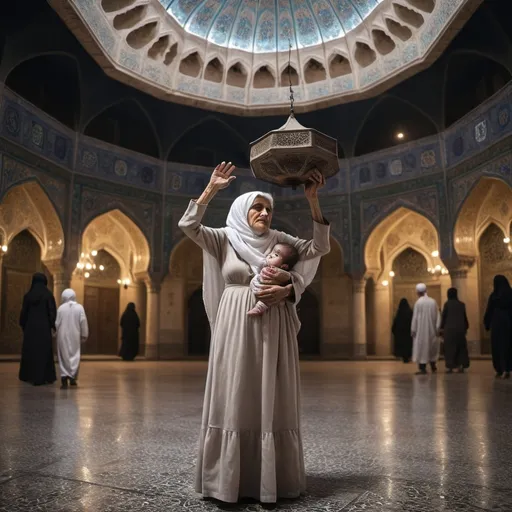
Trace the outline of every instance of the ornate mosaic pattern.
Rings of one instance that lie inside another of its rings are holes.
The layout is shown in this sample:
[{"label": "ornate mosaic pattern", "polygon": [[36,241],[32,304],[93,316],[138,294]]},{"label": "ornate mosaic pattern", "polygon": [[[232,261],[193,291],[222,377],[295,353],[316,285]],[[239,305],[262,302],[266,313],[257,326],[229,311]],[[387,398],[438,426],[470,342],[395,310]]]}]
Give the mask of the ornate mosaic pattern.
[{"label": "ornate mosaic pattern", "polygon": [[304,0],[226,0],[222,1],[212,0],[159,0],[169,13],[187,32],[206,39],[219,45],[259,53],[287,51],[290,40],[293,47],[305,48],[342,37],[362,23],[365,18],[370,15],[379,4],[379,0],[319,0],[315,2]]}]

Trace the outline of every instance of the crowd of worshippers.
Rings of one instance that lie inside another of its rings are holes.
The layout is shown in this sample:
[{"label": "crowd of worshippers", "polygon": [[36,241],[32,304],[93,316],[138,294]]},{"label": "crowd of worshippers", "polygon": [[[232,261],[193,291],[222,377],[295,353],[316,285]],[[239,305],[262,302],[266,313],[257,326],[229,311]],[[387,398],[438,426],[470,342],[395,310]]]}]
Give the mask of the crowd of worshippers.
[{"label": "crowd of worshippers", "polygon": [[[89,334],[89,328],[85,311],[82,305],[77,302],[76,293],[71,289],[64,290],[61,297],[61,303],[58,308],[53,294],[47,287],[47,277],[40,272],[33,275],[31,288],[24,296],[19,322],[23,332],[23,340],[19,379],[37,386],[47,384],[53,384],[57,379],[54,361],[53,338],[56,338],[56,342],[61,382],[61,388],[76,387],[78,378],[81,354],[81,345],[87,341]],[[134,360],[138,354],[140,321],[133,303],[129,303],[121,318],[122,340],[119,356],[128,361]]]},{"label": "crowd of worshippers", "polygon": [[[85,309],[77,302],[75,292],[71,289],[64,290],[61,297],[61,304],[57,310],[55,298],[47,286],[47,277],[37,272],[33,277],[30,290],[24,296],[20,319],[20,325],[23,330],[23,342],[19,379],[34,385],[52,384],[57,380],[54,359],[52,338],[56,337],[61,387],[76,386],[80,367],[81,345],[87,341],[89,330]],[[467,337],[469,326],[465,304],[459,300],[457,288],[450,288],[442,312],[434,299],[428,296],[426,284],[419,283],[416,288],[418,299],[412,309],[406,298],[401,299],[392,326],[394,341],[394,355],[405,363],[412,361],[419,365],[417,375],[427,374],[427,365],[436,374],[441,344],[443,343],[445,364],[447,373],[457,372],[462,373],[470,366]],[[483,321],[485,329],[490,332],[493,365],[497,378],[509,379],[512,368],[512,289],[507,278],[501,274],[494,277],[494,288],[489,297]],[[133,361],[138,354],[140,321],[134,303],[129,303],[120,320],[122,334],[119,355],[123,360]]]},{"label": "crowd of worshippers", "polygon": [[[426,284],[421,283],[416,286],[418,298],[412,309],[405,298],[401,299],[392,327],[394,338],[394,355],[407,363],[411,360],[419,364],[418,375],[427,374],[427,366],[430,365],[432,373],[436,373],[441,343],[443,343],[445,364],[447,373],[453,373],[454,369],[463,374],[470,364],[466,334],[469,328],[465,304],[459,300],[457,288],[450,288],[447,293],[447,300],[441,312],[434,298],[428,297]],[[501,274],[494,277],[494,288],[489,297],[483,321],[485,329],[490,332],[493,365],[497,378],[509,379],[512,368],[512,290],[507,278]]]}]

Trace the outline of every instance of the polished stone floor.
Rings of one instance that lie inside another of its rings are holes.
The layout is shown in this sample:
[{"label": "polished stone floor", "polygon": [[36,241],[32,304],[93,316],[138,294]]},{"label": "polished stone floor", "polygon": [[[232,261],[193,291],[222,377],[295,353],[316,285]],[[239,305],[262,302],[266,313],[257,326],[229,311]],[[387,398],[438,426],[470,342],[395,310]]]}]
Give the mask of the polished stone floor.
[{"label": "polished stone floor", "polygon": [[[317,512],[327,511],[418,512],[457,511],[512,511],[512,381],[495,380],[489,361],[475,362],[468,374],[413,376],[415,368],[398,362],[309,362],[303,364],[303,422],[308,491],[303,500],[278,503],[279,510]],[[217,511],[217,504],[201,500],[191,487],[205,371],[204,363],[87,362],[82,365],[79,389],[62,391],[56,386],[35,388],[18,382],[16,363],[0,363],[0,511],[102,512],[127,511]],[[239,504],[237,510],[257,511],[262,509],[257,503]]]}]

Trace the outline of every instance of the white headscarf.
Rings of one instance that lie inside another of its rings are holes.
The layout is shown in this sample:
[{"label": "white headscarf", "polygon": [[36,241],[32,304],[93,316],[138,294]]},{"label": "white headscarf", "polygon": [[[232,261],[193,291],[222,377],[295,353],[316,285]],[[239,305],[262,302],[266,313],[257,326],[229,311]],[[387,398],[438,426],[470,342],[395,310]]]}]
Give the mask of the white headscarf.
[{"label": "white headscarf", "polygon": [[[273,205],[273,198],[269,193],[254,191],[242,195],[236,198],[231,207],[226,222],[227,226],[225,229],[229,242],[235,251],[251,268],[255,275],[265,264],[265,257],[277,243],[285,243],[296,247],[302,257],[304,241],[290,235],[271,229],[263,234],[256,234],[249,225],[247,218],[250,209],[257,197],[265,198]],[[225,286],[219,263],[216,258],[207,252],[203,250],[203,300],[213,333],[219,303]],[[317,256],[306,260],[301,258],[291,272],[295,294],[296,304],[300,299],[305,289],[314,279],[321,257]]]},{"label": "white headscarf", "polygon": [[75,302],[76,304],[76,294],[73,289],[68,288],[70,289],[66,289],[62,292],[61,299],[61,304],[68,303],[71,307]]},{"label": "white headscarf", "polygon": [[423,283],[418,283],[416,287],[416,291],[419,293],[426,293],[427,289],[427,286]]},{"label": "white headscarf", "polygon": [[269,230],[263,234],[256,234],[247,221],[249,210],[258,196],[268,200],[273,208],[273,198],[270,194],[261,192],[249,192],[238,197],[233,203],[228,214],[226,232],[231,245],[242,259],[251,266],[252,271],[256,274],[265,263],[265,257],[276,244],[278,239],[277,231],[273,230]]}]

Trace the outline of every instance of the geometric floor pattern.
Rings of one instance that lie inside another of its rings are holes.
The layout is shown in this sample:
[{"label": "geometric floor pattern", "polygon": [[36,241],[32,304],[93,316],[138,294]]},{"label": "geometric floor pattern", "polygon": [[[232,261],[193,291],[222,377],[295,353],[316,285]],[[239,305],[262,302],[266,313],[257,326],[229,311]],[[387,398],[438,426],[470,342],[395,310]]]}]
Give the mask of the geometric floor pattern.
[{"label": "geometric floor pattern", "polygon": [[[414,376],[415,367],[397,362],[302,362],[302,412],[308,491],[301,500],[278,503],[278,510],[313,512],[439,512],[508,512],[512,511],[512,381],[495,380],[490,361],[475,361],[467,374],[444,375],[442,363],[438,375]],[[206,365],[202,362],[139,362],[127,363],[119,362],[83,362],[78,389],[60,390],[58,386],[33,387],[17,381],[17,363],[0,363],[0,511],[111,512],[217,511],[219,506],[196,495],[192,486]],[[259,512],[263,508],[257,503],[240,503],[234,510]]]}]

